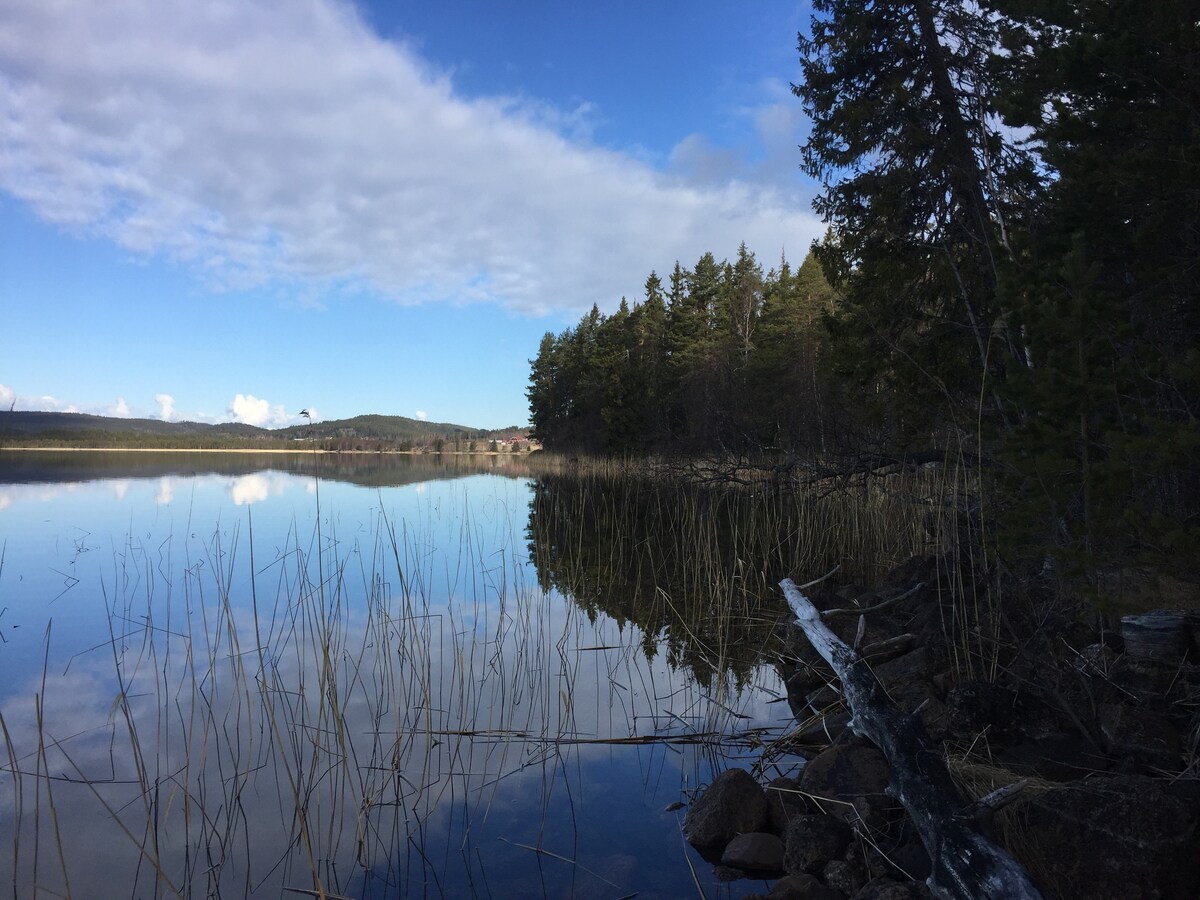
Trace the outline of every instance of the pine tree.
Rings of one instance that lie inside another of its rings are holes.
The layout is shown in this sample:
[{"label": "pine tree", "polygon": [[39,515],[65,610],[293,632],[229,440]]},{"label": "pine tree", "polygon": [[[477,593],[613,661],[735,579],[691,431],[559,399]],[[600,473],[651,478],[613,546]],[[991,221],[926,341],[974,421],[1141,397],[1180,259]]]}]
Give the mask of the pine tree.
[{"label": "pine tree", "polygon": [[1196,574],[1200,529],[1192,499],[1199,493],[1200,425],[1200,308],[1195,268],[1200,250],[1200,30],[1194,4],[1174,0],[1142,5],[1085,1],[1069,4],[1005,2],[1007,99],[1011,123],[1031,131],[1050,177],[1045,201],[1021,242],[1021,264],[1007,299],[1030,338],[1033,368],[1012,379],[1010,391],[1018,404],[1037,413],[1021,422],[1005,447],[1013,489],[1026,539],[1037,542],[1049,529],[1076,562],[1140,561]]},{"label": "pine tree", "polygon": [[831,226],[832,238],[819,245],[821,267],[844,296],[838,316],[845,371],[865,386],[882,387],[887,409],[906,408],[908,430],[927,434],[932,410],[976,402],[986,375],[996,379],[1025,359],[1020,337],[1008,327],[997,297],[998,277],[1008,253],[1008,232],[1034,182],[1028,156],[1006,139],[996,115],[995,85],[988,65],[998,38],[996,20],[976,5],[939,0],[892,0],[867,4],[851,0],[815,0],[811,34],[798,39],[805,81],[794,87],[814,125],[802,152],[805,170],[826,185],[814,205]]}]

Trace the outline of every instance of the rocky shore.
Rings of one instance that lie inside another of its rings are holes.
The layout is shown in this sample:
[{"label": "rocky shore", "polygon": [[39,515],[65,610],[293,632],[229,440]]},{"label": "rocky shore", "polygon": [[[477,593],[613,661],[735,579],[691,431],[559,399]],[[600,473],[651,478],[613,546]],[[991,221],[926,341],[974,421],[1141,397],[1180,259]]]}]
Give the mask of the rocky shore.
[{"label": "rocky shore", "polygon": [[[1154,898],[1190,900],[1200,895],[1200,615],[1186,609],[1108,618],[1031,592],[994,603],[988,591],[932,556],[910,559],[875,589],[852,585],[814,588],[806,593],[839,638],[857,648],[894,704],[915,719],[952,774],[952,802],[962,818],[1016,858],[1045,898]],[[837,678],[795,623],[783,623],[779,662],[798,727],[785,740],[766,748],[753,774],[739,769],[723,772],[693,801],[684,818],[684,835],[725,878],[772,878],[771,900],[896,900],[934,896],[926,882],[934,864],[903,806],[887,758],[876,746],[852,733]],[[801,758],[807,760],[797,777],[776,774]],[[990,795],[1005,803],[977,803]]]}]

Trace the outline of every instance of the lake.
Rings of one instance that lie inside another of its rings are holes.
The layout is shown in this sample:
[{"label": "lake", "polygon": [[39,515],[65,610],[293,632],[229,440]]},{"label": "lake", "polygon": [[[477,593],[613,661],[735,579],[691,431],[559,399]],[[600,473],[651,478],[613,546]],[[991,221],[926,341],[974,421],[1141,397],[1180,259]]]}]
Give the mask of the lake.
[{"label": "lake", "polygon": [[[787,613],[773,586],[783,575],[816,576],[833,561],[858,568],[865,579],[920,540],[886,522],[856,531],[808,525],[789,499],[726,491],[666,492],[648,484],[541,471],[525,458],[50,452],[0,452],[0,704],[5,752],[0,759],[0,856],[18,897],[282,896],[407,897],[741,897],[763,882],[723,883],[681,837],[682,804],[723,768],[762,765],[762,748],[794,726],[769,649],[776,623]],[[767,777],[795,771],[800,758],[773,755]]]}]

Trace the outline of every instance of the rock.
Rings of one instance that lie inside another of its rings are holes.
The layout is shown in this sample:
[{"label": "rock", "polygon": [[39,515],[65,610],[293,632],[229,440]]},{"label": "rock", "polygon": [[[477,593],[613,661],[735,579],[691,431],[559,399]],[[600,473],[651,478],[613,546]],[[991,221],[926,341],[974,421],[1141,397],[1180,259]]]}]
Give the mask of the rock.
[{"label": "rock", "polygon": [[821,800],[840,801],[823,805],[826,811],[846,819],[854,814],[850,805],[858,797],[883,793],[890,779],[890,768],[882,752],[870,745],[859,743],[846,743],[827,749],[815,757],[805,766],[800,779],[801,789],[820,806]]},{"label": "rock", "polygon": [[817,665],[804,660],[796,661],[794,667],[786,678],[785,685],[790,699],[794,697],[801,700],[808,694],[832,682],[835,677],[830,669],[826,666]]},{"label": "rock", "polygon": [[940,744],[951,732],[949,715],[945,704],[934,696],[930,696],[911,710],[915,712],[919,707],[918,717],[928,736],[935,744]]},{"label": "rock", "polygon": [[825,685],[807,695],[805,699],[806,706],[813,714],[820,715],[833,712],[844,708],[841,691],[831,685]]},{"label": "rock", "polygon": [[916,649],[889,661],[873,667],[873,671],[880,682],[887,688],[907,682],[928,680],[933,671],[933,658],[928,646],[921,646]]},{"label": "rock", "polygon": [[861,655],[863,659],[873,666],[878,666],[909,653],[916,642],[916,636],[911,634],[901,634],[886,640],[876,642],[862,648]]},{"label": "rock", "polygon": [[767,799],[763,790],[749,773],[740,769],[730,769],[720,774],[690,807],[683,821],[683,833],[688,842],[699,849],[721,849],[738,834],[763,831],[767,827],[768,817]]},{"label": "rock", "polygon": [[773,834],[758,832],[737,835],[727,845],[721,858],[721,864],[756,873],[778,873],[783,871],[784,844],[780,838]]},{"label": "rock", "polygon": [[1180,769],[1180,742],[1178,733],[1165,716],[1148,712],[1120,703],[1103,704],[1099,712],[1100,731],[1114,754],[1131,757],[1144,764],[1172,771]]},{"label": "rock", "polygon": [[1126,653],[1134,658],[1173,665],[1181,663],[1190,649],[1191,635],[1189,617],[1183,613],[1166,610],[1156,610],[1151,612],[1124,616],[1121,620],[1121,633],[1124,640]]},{"label": "rock", "polygon": [[919,842],[905,844],[888,852],[887,856],[892,865],[907,877],[918,883],[924,882],[929,876],[932,870],[931,862],[926,848]]},{"label": "rock", "polygon": [[719,864],[714,866],[713,873],[717,880],[724,882],[730,882],[739,880],[746,877],[746,873],[738,868]]},{"label": "rock", "polygon": [[[888,689],[888,695],[892,702],[901,710],[911,713],[925,704],[929,704],[937,700],[935,689],[929,682],[922,680],[910,680],[892,684]],[[943,714],[946,708],[940,704]]]},{"label": "rock", "polygon": [[938,558],[933,555],[922,555],[909,558],[886,575],[881,586],[881,593],[893,593],[898,590],[907,590],[917,583],[934,584],[938,578]]},{"label": "rock", "polygon": [[789,875],[776,882],[768,896],[769,900],[845,900],[845,895],[840,891],[824,885],[814,875],[806,874]]},{"label": "rock", "polygon": [[1059,734],[1032,741],[1026,741],[1003,748],[996,752],[996,758],[1003,767],[1021,775],[1033,775],[1043,779],[1059,782],[1073,781],[1087,775],[1108,770],[1112,760],[1097,754],[1090,743],[1073,734]]},{"label": "rock", "polygon": [[855,584],[848,584],[836,589],[835,594],[840,600],[848,602],[860,601],[859,605],[864,606],[868,606],[878,602],[878,597],[873,590],[864,586]]},{"label": "rock", "polygon": [[1190,810],[1193,817],[1200,820],[1200,778],[1189,778],[1179,777],[1170,780],[1162,784],[1162,788],[1172,796],[1184,803],[1185,807]]},{"label": "rock", "polygon": [[796,816],[810,812],[810,808],[804,797],[799,791],[799,783],[796,779],[781,776],[770,782],[765,791],[768,803],[768,813],[769,829],[772,833],[782,836],[785,832],[788,822]]},{"label": "rock", "polygon": [[808,814],[793,818],[789,824],[785,836],[784,870],[790,874],[813,873],[823,870],[827,863],[842,856],[852,836],[851,828],[840,818],[824,814]]},{"label": "rock", "polygon": [[1116,666],[1119,656],[1118,651],[1102,643],[1093,643],[1083,648],[1072,662],[1075,669],[1087,675],[1102,678],[1107,678],[1111,670]]},{"label": "rock", "polygon": [[898,882],[888,878],[877,878],[866,885],[852,896],[851,900],[916,900],[921,896],[917,888],[912,884]]},{"label": "rock", "polygon": [[890,797],[884,794],[873,794],[854,798],[852,805],[855,819],[854,826],[859,833],[871,836],[886,832],[891,824],[902,812],[901,806]]},{"label": "rock", "polygon": [[993,734],[1004,735],[1011,733],[1017,724],[1015,710],[1017,697],[1014,692],[994,683],[975,681],[966,681],[954,686],[947,694],[946,705],[951,727],[954,732],[970,739],[986,731]]},{"label": "rock", "polygon": [[1148,778],[1123,776],[1085,780],[1048,791],[1001,813],[1014,835],[1012,850],[1033,878],[1050,895],[1108,900],[1193,900],[1200,895],[1200,841],[1195,813]]},{"label": "rock", "polygon": [[792,738],[797,742],[803,744],[815,744],[825,746],[832,744],[846,729],[851,718],[849,712],[838,712],[816,718],[795,732]]},{"label": "rock", "polygon": [[823,873],[823,877],[826,884],[848,896],[852,895],[862,888],[868,881],[867,873],[862,866],[848,860],[832,860],[826,864]]}]

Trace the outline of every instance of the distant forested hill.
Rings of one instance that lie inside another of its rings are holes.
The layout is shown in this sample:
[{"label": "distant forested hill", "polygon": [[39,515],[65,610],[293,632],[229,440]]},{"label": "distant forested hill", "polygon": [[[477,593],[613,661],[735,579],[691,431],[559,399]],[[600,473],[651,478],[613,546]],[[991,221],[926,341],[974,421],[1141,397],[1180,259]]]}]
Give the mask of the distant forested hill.
[{"label": "distant forested hill", "polygon": [[292,447],[299,440],[314,440],[335,449],[407,449],[419,447],[441,440],[446,443],[485,440],[499,433],[450,423],[433,423],[400,416],[364,415],[346,419],[312,423],[274,430],[238,423],[215,424],[107,417],[75,413],[9,411],[0,413],[0,446],[148,447],[213,449],[250,447],[267,448]]}]

